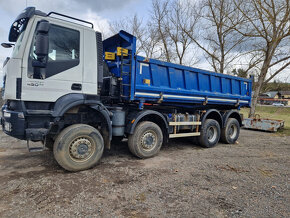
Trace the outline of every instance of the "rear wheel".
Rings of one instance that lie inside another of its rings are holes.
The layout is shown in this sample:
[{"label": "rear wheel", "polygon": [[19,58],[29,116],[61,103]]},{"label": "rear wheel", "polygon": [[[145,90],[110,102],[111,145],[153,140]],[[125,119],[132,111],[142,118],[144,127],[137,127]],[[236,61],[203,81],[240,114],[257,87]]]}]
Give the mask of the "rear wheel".
[{"label": "rear wheel", "polygon": [[102,137],[98,130],[88,125],[82,124],[76,124],[68,127],[61,132],[57,137],[55,141],[53,150],[56,161],[65,169],[69,171],[79,171],[91,168],[97,164],[103,154],[104,146],[103,138]]},{"label": "rear wheel", "polygon": [[220,138],[220,132],[221,132],[219,123],[215,120],[211,119],[206,119],[202,127],[200,132],[200,136],[198,137],[198,141],[201,146],[208,148],[214,147],[218,142]]},{"label": "rear wheel", "polygon": [[236,118],[229,118],[226,124],[225,129],[224,127],[221,131],[221,141],[228,144],[234,144],[238,138],[239,137],[240,129],[240,125]]},{"label": "rear wheel", "polygon": [[146,121],[139,123],[135,129],[134,133],[128,137],[128,145],[131,152],[135,155],[140,158],[148,158],[153,156],[157,154],[159,151],[162,145],[163,141],[163,136],[162,131],[158,125],[152,122]]}]

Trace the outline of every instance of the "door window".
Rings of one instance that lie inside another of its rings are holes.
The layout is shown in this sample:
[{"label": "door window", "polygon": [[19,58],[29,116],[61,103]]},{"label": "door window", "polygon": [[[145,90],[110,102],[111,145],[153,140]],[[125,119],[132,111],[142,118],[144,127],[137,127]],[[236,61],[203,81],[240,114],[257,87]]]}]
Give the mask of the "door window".
[{"label": "door window", "polygon": [[35,79],[45,79],[69,69],[74,67],[79,64],[80,52],[80,33],[79,31],[52,24],[51,23],[48,35],[49,35],[49,53],[47,61],[47,65],[46,68],[32,68],[32,60],[37,58],[36,54],[34,53],[35,49],[35,36],[34,38],[31,50],[29,61],[28,77]]},{"label": "door window", "polygon": [[79,43],[80,39],[78,31],[54,25],[50,25],[49,36],[49,57],[48,61],[66,61],[79,59]]}]

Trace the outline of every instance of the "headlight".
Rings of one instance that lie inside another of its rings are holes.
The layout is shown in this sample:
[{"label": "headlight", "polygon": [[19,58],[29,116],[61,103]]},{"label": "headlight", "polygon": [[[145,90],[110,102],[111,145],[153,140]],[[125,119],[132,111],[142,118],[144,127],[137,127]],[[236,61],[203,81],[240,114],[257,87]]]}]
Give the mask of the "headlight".
[{"label": "headlight", "polygon": [[4,111],[3,117],[4,116],[6,118],[10,118],[11,117],[11,113]]}]

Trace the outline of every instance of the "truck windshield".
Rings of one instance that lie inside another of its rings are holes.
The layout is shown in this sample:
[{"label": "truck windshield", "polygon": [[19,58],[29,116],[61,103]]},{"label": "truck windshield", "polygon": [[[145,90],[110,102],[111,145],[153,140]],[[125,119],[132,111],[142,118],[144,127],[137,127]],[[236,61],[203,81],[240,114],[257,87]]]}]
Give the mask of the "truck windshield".
[{"label": "truck windshield", "polygon": [[15,44],[15,46],[12,53],[12,57],[16,57],[18,53],[22,43],[23,38],[25,31],[21,32],[21,33],[18,38]]}]

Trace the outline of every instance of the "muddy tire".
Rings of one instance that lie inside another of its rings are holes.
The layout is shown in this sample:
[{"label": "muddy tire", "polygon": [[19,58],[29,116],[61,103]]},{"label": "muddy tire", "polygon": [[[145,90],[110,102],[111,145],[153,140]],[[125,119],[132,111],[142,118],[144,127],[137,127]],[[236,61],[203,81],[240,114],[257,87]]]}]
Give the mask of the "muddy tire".
[{"label": "muddy tire", "polygon": [[221,131],[221,141],[228,144],[234,144],[238,138],[239,137],[240,129],[240,125],[237,119],[233,118],[229,118],[225,126]]},{"label": "muddy tire", "polygon": [[98,130],[88,125],[82,124],[76,124],[68,127],[63,130],[57,137],[55,141],[53,150],[55,158],[59,165],[65,169],[69,171],[79,171],[88,169],[96,165],[102,156],[104,149],[104,142],[102,137]]},{"label": "muddy tire", "polygon": [[163,141],[163,136],[162,131],[158,125],[152,122],[146,121],[139,123],[136,127],[133,134],[128,136],[128,143],[129,149],[131,153],[140,158],[147,158],[155,156],[159,151],[161,148]]},{"label": "muddy tire", "polygon": [[210,148],[215,146],[218,142],[220,138],[220,132],[221,132],[219,123],[216,120],[212,119],[206,119],[201,129],[200,133],[201,133],[199,137],[198,138],[199,145],[200,145],[203,147]]}]

